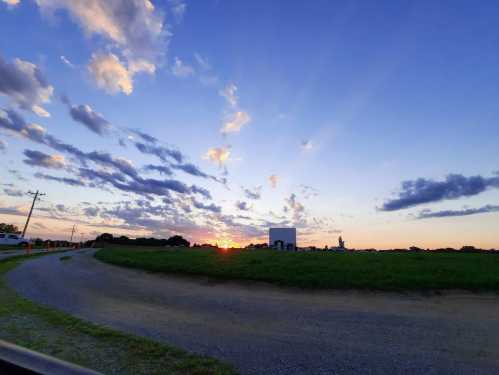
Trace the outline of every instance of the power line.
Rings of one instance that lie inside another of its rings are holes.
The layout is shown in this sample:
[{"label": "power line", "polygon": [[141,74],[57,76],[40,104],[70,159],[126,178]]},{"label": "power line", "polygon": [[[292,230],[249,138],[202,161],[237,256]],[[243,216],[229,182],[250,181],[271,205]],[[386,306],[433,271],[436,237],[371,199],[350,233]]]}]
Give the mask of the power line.
[{"label": "power line", "polygon": [[41,193],[38,190],[34,193],[30,191],[29,190],[28,195],[33,195],[33,201],[27,218],[22,234],[23,239],[25,235],[25,234],[27,230],[28,226],[36,201],[41,199],[38,197],[44,196],[47,194]]}]

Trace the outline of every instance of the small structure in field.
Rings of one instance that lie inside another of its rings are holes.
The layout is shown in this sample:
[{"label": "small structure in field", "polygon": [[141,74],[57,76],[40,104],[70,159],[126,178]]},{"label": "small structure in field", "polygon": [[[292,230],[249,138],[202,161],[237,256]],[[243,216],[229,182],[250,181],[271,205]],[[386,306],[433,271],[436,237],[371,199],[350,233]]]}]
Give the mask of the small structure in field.
[{"label": "small structure in field", "polygon": [[329,251],[342,252],[346,251],[345,242],[342,238],[343,237],[339,236],[338,241],[338,246],[336,247],[331,247],[330,246]]},{"label": "small structure in field", "polygon": [[293,251],[297,249],[296,236],[296,228],[269,228],[269,247],[279,250]]}]

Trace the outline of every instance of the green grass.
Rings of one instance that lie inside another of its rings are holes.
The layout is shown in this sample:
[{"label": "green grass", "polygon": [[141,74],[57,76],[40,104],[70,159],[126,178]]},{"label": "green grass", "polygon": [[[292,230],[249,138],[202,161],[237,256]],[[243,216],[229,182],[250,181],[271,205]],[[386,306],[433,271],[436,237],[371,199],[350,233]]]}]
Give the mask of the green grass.
[{"label": "green grass", "polygon": [[363,289],[399,291],[404,290],[429,290],[462,289],[476,291],[499,291],[499,254],[449,253],[330,253],[326,252],[292,253],[279,252],[271,250],[231,250],[227,252],[204,249],[177,249],[173,250],[132,247],[112,247],[99,250],[95,255],[97,259],[113,264],[156,272],[201,275],[222,279],[256,280],[294,287],[328,289]]},{"label": "green grass", "polygon": [[193,354],[143,338],[118,332],[114,330],[86,322],[56,310],[36,304],[19,296],[6,285],[4,278],[5,274],[26,259],[25,255],[0,261],[0,338],[37,351],[108,374],[214,374],[235,374],[230,366],[213,359]]}]

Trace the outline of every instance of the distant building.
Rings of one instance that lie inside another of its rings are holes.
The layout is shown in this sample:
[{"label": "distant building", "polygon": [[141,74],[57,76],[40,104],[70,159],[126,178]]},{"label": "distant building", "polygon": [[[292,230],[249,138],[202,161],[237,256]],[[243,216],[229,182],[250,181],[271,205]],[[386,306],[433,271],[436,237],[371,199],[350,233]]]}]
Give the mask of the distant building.
[{"label": "distant building", "polygon": [[296,238],[296,228],[269,228],[269,246],[278,250],[287,250],[292,251],[296,250],[297,245]]},{"label": "distant building", "polygon": [[333,246],[329,248],[329,251],[340,252],[344,252],[346,249],[345,245],[345,241],[343,240],[341,236],[339,236],[338,241],[338,246],[335,247]]}]

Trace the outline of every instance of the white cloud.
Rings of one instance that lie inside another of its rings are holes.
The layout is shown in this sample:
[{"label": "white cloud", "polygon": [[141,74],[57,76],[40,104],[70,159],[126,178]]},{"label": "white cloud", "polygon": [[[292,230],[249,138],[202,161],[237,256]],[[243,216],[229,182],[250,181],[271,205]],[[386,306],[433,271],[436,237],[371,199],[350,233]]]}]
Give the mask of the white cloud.
[{"label": "white cloud", "polygon": [[10,6],[15,6],[19,4],[20,2],[20,0],[1,0],[5,3]]},{"label": "white cloud", "polygon": [[133,75],[138,71],[144,71],[148,72],[145,66],[133,66],[133,70],[128,70],[119,59],[116,55],[112,54],[102,55],[94,54],[88,67],[91,74],[96,82],[97,86],[105,90],[111,94],[115,94],[119,92],[123,92],[127,95],[131,94],[133,90]]},{"label": "white cloud", "polygon": [[202,70],[211,70],[211,66],[207,60],[207,59],[203,57],[199,54],[198,53],[194,53],[194,57],[197,63]]},{"label": "white cloud", "polygon": [[229,159],[231,153],[229,148],[225,147],[221,147],[217,148],[210,148],[205,155],[204,158],[205,159],[209,160],[218,164],[221,166]]},{"label": "white cloud", "polygon": [[204,85],[208,86],[212,86],[218,83],[219,79],[217,75],[212,70],[211,65],[208,60],[199,54],[194,52],[194,57],[196,61],[198,67],[199,73],[199,81]]},{"label": "white cloud", "polygon": [[224,88],[224,89],[219,91],[219,94],[226,99],[226,100],[231,107],[236,108],[238,104],[237,90],[238,90],[237,86],[235,84],[231,83]]},{"label": "white cloud", "polygon": [[194,74],[194,68],[184,63],[177,57],[175,57],[175,59],[174,64],[172,68],[172,72],[175,76],[180,77],[186,77],[190,76]]},{"label": "white cloud", "polygon": [[246,112],[238,111],[231,115],[231,116],[224,124],[221,130],[221,132],[225,134],[228,133],[232,133],[239,132],[244,125],[248,124],[251,120],[250,115]]},{"label": "white cloud", "polygon": [[99,35],[109,40],[122,49],[124,54],[133,58],[144,58],[151,59],[159,53],[159,44],[166,35],[162,15],[156,11],[150,0],[36,0],[36,2],[43,11],[51,13],[59,9],[65,9],[71,16],[84,30],[89,35]]},{"label": "white cloud", "polygon": [[274,174],[269,177],[269,181],[272,188],[276,188],[279,181],[279,177],[276,175]]},{"label": "white cloud", "polygon": [[173,14],[177,23],[183,22],[182,21],[187,8],[187,4],[182,0],[170,0],[171,8]]},{"label": "white cloud", "polygon": [[54,90],[53,86],[49,85],[43,76],[39,68],[33,63],[19,59],[15,59],[13,63],[9,63],[0,57],[0,93],[6,96],[14,103],[22,109],[31,111],[42,117],[48,117],[51,115],[42,106],[43,103],[49,103]]},{"label": "white cloud", "polygon": [[67,66],[71,68],[74,68],[74,64],[69,61],[64,55],[61,55],[60,58],[63,63]]},{"label": "white cloud", "polygon": [[150,74],[154,74],[156,70],[156,66],[152,63],[144,59],[137,59],[129,62],[128,67],[129,72],[132,76],[136,73],[142,72]]},{"label": "white cloud", "polygon": [[251,120],[250,115],[246,112],[238,109],[239,99],[237,95],[238,88],[235,84],[231,83],[224,87],[224,89],[219,91],[219,94],[224,97],[231,109],[231,113],[227,115],[226,119],[220,131],[224,134],[231,133],[235,133],[239,132],[244,125],[248,124]]}]

